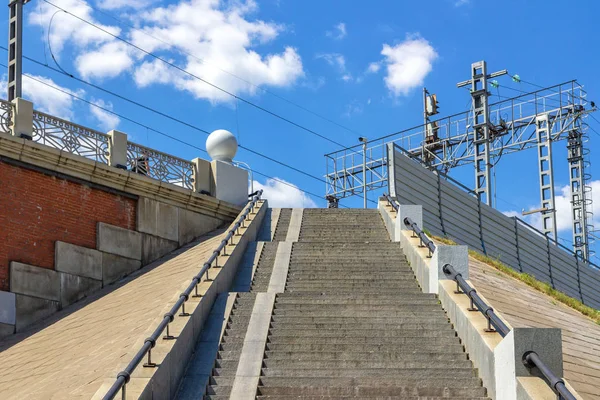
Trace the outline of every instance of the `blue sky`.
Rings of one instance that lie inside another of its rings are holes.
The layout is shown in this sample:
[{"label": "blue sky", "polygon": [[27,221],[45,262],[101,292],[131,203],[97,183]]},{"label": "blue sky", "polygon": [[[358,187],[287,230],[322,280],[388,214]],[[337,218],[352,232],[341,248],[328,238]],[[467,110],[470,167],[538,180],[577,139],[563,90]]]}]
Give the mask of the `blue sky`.
[{"label": "blue sky", "polygon": [[[600,84],[597,77],[600,29],[592,18],[600,13],[600,3],[591,0],[568,3],[550,0],[493,2],[480,0],[383,1],[264,0],[248,1],[191,0],[171,1],[145,0],[48,0],[74,14],[91,21],[244,98],[344,145],[356,145],[358,134],[374,138],[422,123],[422,85],[439,96],[442,116],[466,110],[470,104],[469,92],[455,87],[457,82],[469,78],[471,62],[485,59],[491,71],[504,69],[538,85],[551,85],[577,78],[585,86],[590,99],[600,101]],[[339,147],[234,99],[149,57],[64,13],[55,14],[49,35],[52,51],[63,70],[209,131],[224,127],[237,135],[241,144],[317,176],[325,174],[325,154]],[[105,132],[114,127],[129,134],[132,140],[184,158],[207,157],[204,153],[93,108],[56,91],[25,79],[26,93],[38,108]],[[204,149],[205,135],[25,60],[24,71],[75,94]],[[497,169],[497,207],[504,212],[539,207],[537,167],[534,151],[505,157]],[[41,0],[33,0],[25,6],[26,20],[24,54],[55,67],[47,41],[49,21],[56,9]],[[250,164],[255,169],[322,196],[325,184],[241,150],[237,158]],[[269,190],[280,205],[326,205],[322,199],[305,197],[286,185],[276,185]],[[558,196],[568,181],[565,142],[555,144],[555,176]],[[518,94],[515,90],[533,91],[535,87],[502,76],[497,94],[508,97]],[[474,185],[472,167],[464,167],[450,173],[468,186]],[[284,101],[281,97],[315,112],[353,131],[346,130]],[[562,221],[560,236],[569,239],[568,214],[563,213]],[[590,131],[590,147],[594,155],[600,136]],[[592,163],[591,176],[600,180],[599,166]],[[362,199],[348,199],[343,204],[360,207]],[[3,40],[6,44],[7,11],[5,7]],[[600,133],[600,125],[591,119],[590,126]],[[259,183],[268,184],[265,177],[258,176]]]}]

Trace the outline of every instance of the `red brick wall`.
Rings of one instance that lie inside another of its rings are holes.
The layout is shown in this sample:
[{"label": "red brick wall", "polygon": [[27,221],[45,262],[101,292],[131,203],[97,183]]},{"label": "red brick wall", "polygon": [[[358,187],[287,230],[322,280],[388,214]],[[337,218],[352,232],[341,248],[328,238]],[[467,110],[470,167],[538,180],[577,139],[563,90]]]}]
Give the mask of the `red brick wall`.
[{"label": "red brick wall", "polygon": [[9,261],[16,261],[46,268],[54,268],[54,247],[57,240],[91,248],[96,247],[96,222],[103,222],[129,229],[135,229],[136,213],[136,200],[107,192],[87,186],[4,163],[0,161],[0,290],[9,290]]}]

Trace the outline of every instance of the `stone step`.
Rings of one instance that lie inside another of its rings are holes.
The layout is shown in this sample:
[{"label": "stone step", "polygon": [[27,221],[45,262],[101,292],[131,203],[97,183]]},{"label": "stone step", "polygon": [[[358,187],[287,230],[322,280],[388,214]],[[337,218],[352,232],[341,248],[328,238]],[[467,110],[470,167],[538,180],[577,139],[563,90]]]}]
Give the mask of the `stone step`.
[{"label": "stone step", "polygon": [[[296,338],[309,337],[323,342],[332,338],[339,339],[354,339],[359,340],[373,337],[373,329],[356,329],[349,325],[346,327],[337,327],[329,329],[307,329],[299,330],[294,327],[288,328],[270,328],[271,340],[279,340],[283,338]],[[412,336],[427,338],[433,337],[440,338],[451,338],[456,337],[456,333],[447,323],[447,327],[441,328],[434,326],[428,328],[406,329],[390,329],[378,332],[377,335],[378,339],[404,338]],[[246,332],[240,332],[241,336],[245,336]],[[238,334],[231,333],[230,338]]]},{"label": "stone step", "polygon": [[317,330],[337,330],[341,332],[345,332],[349,330],[355,330],[360,331],[367,330],[371,332],[376,331],[381,332],[394,331],[399,331],[401,332],[413,330],[447,330],[454,333],[455,332],[450,323],[443,320],[437,320],[429,323],[417,322],[403,323],[388,323],[384,325],[380,323],[367,323],[363,322],[357,323],[307,323],[279,322],[271,322],[271,326],[273,334],[278,330],[293,330],[297,331],[302,330],[310,332]]},{"label": "stone step", "polygon": [[334,271],[320,270],[322,271],[301,272],[291,271],[288,275],[288,281],[293,280],[326,280],[330,281],[351,280],[373,281],[377,282],[386,281],[409,280],[414,282],[415,280],[414,274],[397,272],[381,273],[377,273],[370,271],[366,271],[353,273],[349,271]]},{"label": "stone step", "polygon": [[278,324],[289,324],[290,326],[301,325],[312,325],[327,326],[329,323],[331,326],[344,325],[352,325],[356,326],[365,325],[379,326],[381,330],[389,327],[420,324],[447,324],[449,319],[430,316],[422,316],[400,317],[391,318],[385,317],[321,317],[305,316],[303,317],[274,315],[271,320],[272,327]]},{"label": "stone step", "polygon": [[382,298],[364,298],[360,299],[352,298],[340,299],[335,297],[323,298],[316,298],[308,297],[304,298],[300,297],[288,297],[278,296],[275,303],[276,306],[283,305],[303,305],[307,306],[324,305],[410,305],[439,305],[439,300],[434,297],[415,296],[398,298],[380,299]]},{"label": "stone step", "polygon": [[[319,337],[318,339],[308,336],[270,336],[268,339],[269,343],[278,344],[298,344],[306,346],[305,350],[313,349],[311,345],[316,342],[324,344],[335,344],[346,345],[351,344],[355,346],[380,345],[394,345],[407,347],[410,346],[423,351],[427,351],[428,347],[432,345],[455,344],[460,344],[459,338],[455,336],[451,337],[425,337],[420,335],[397,337],[376,337],[370,336],[366,337],[362,336],[350,337]],[[227,343],[231,339],[227,337],[223,341]],[[232,341],[236,338],[231,338]]]},{"label": "stone step", "polygon": [[329,310],[334,311],[344,311],[348,310],[353,311],[381,311],[386,310],[395,311],[424,312],[441,310],[441,305],[437,304],[321,304],[314,306],[308,306],[304,304],[276,304],[274,309],[279,311],[292,310],[310,311],[312,310],[325,311]]},{"label": "stone step", "polygon": [[[428,396],[424,397],[420,396],[407,396],[403,395],[399,396],[389,396],[385,395],[381,396],[375,395],[363,395],[359,396],[350,395],[348,396],[321,396],[289,395],[258,396],[256,398],[260,400],[290,400],[294,399],[299,400],[340,400],[361,399],[365,398],[371,400],[448,400],[448,397]],[[455,400],[489,400],[489,397],[454,397]],[[215,400],[225,400],[230,399],[227,397],[211,396],[206,399]]]},{"label": "stone step", "polygon": [[[266,343],[266,351],[279,352],[294,352],[298,353],[315,352],[344,352],[367,351],[371,352],[400,354],[409,351],[414,351],[423,354],[431,352],[439,353],[460,354],[465,354],[463,346],[456,340],[448,341],[439,341],[435,343],[429,339],[422,342],[427,344],[425,349],[415,348],[413,344],[421,342],[418,340],[412,340],[407,343],[375,343],[361,344],[360,348],[353,343],[318,343],[305,341],[305,343],[273,342]],[[228,349],[235,349],[237,344],[223,346]]]},{"label": "stone step", "polygon": [[[425,315],[424,313],[405,311],[388,311],[390,310],[378,311],[374,310],[370,311],[340,310],[334,310],[330,311],[326,310],[311,309],[303,310],[283,310],[273,309],[273,315],[292,317],[298,316],[299,317],[334,317],[338,316],[357,317],[400,317]],[[439,314],[440,317],[447,318],[443,310],[431,311],[427,313],[427,315],[435,313]]]},{"label": "stone step", "polygon": [[441,376],[432,379],[404,380],[399,382],[393,377],[362,377],[339,379],[341,378],[298,377],[294,378],[278,377],[261,377],[258,392],[259,396],[280,395],[295,395],[356,396],[360,398],[376,395],[385,396],[435,396],[447,398],[468,397],[486,397],[486,390],[481,386],[479,378],[461,378],[444,376],[443,371]]},{"label": "stone step", "polygon": [[378,295],[382,294],[391,295],[399,293],[399,292],[407,294],[412,293],[416,294],[421,293],[421,289],[415,285],[414,287],[396,288],[367,287],[365,288],[332,288],[312,287],[308,286],[302,287],[290,287],[286,288],[286,293],[309,294],[321,293],[327,295],[341,295],[354,293],[365,296],[370,295]]},{"label": "stone step", "polygon": [[415,293],[411,292],[407,293],[397,292],[393,294],[363,294],[357,293],[335,294],[323,294],[319,292],[309,293],[310,292],[298,293],[294,293],[286,292],[277,294],[277,302],[281,299],[323,299],[346,300],[373,300],[390,301],[414,298],[433,298],[437,299],[437,294],[423,293],[419,291]]},{"label": "stone step", "polygon": [[362,349],[357,349],[346,351],[308,351],[304,352],[300,351],[279,351],[267,350],[265,353],[265,360],[322,361],[326,360],[349,361],[361,361],[365,360],[374,361],[402,361],[400,362],[425,360],[436,361],[464,361],[468,359],[466,353],[435,352],[433,349],[426,353],[408,350],[400,351],[396,349],[388,352],[384,351],[373,351],[367,352]]},{"label": "stone step", "polygon": [[[331,370],[335,370],[337,375],[339,369],[356,372],[359,371],[366,371],[370,377],[372,371],[379,372],[382,368],[388,371],[405,373],[408,371],[416,371],[415,374],[433,370],[438,372],[442,369],[447,369],[447,373],[456,376],[456,371],[470,377],[473,373],[473,366],[470,360],[444,360],[434,359],[400,360],[396,359],[386,360],[372,360],[368,359],[358,360],[341,360],[337,359],[331,360],[300,360],[294,358],[290,359],[265,359],[262,366],[270,371],[308,370],[318,370],[321,376],[330,376]],[[355,375],[350,374],[342,376],[362,376],[359,374]],[[302,371],[299,376],[305,376]]]}]

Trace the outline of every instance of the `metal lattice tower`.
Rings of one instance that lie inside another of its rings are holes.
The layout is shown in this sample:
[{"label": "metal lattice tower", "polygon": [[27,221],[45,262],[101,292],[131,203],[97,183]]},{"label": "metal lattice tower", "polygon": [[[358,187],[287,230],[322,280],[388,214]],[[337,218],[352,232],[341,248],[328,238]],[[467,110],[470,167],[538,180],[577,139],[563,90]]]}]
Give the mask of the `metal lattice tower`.
[{"label": "metal lattice tower", "polygon": [[8,37],[9,41],[8,70],[8,101],[11,101],[22,96],[22,37],[23,15],[23,6],[30,0],[9,0],[9,33]]},{"label": "metal lattice tower", "polygon": [[587,183],[591,177],[586,173],[585,146],[587,125],[584,120],[589,112],[596,111],[595,107],[587,108],[586,92],[578,82],[570,81],[544,88],[490,104],[488,88],[489,79],[506,74],[506,70],[488,74],[486,63],[482,61],[471,64],[471,79],[457,84],[458,87],[471,87],[472,106],[470,110],[435,120],[430,120],[428,113],[428,92],[424,91],[425,114],[424,124],[377,139],[371,139],[366,150],[368,161],[363,169],[363,149],[357,146],[327,154],[327,194],[339,199],[360,194],[364,195],[364,190],[378,190],[387,186],[388,174],[386,151],[387,143],[395,143],[433,169],[447,170],[474,163],[477,196],[485,203],[490,204],[493,197],[492,172],[500,159],[509,154],[535,148],[537,153],[541,206],[543,232],[549,237],[557,239],[556,231],[553,152],[552,147],[558,142],[564,140],[568,142],[572,201],[574,249],[584,261],[592,255],[589,246],[594,238],[591,223],[591,188]]},{"label": "metal lattice tower", "polygon": [[557,240],[557,231],[555,201],[553,165],[552,154],[551,127],[547,113],[536,117],[536,134],[538,145],[538,163],[540,182],[540,187],[542,226],[542,231],[545,235]]},{"label": "metal lattice tower", "polygon": [[574,251],[582,258],[588,260],[591,254],[590,245],[593,239],[593,227],[591,223],[593,216],[591,210],[592,203],[591,196],[591,188],[588,184],[590,177],[586,172],[586,167],[589,165],[585,158],[586,152],[584,145],[585,135],[581,129],[581,125],[578,120],[576,123],[577,128],[570,131],[567,144],[571,195],[573,226],[573,243]]}]

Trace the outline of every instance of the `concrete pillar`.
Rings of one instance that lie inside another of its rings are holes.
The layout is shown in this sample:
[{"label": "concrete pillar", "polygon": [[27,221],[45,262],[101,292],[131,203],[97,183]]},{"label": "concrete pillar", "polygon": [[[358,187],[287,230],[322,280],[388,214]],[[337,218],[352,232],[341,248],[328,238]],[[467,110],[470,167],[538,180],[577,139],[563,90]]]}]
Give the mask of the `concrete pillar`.
[{"label": "concrete pillar", "polygon": [[197,193],[209,194],[214,196],[215,194],[211,187],[211,163],[208,161],[200,158],[196,158],[192,160],[194,165],[193,184],[194,191]]},{"label": "concrete pillar", "polygon": [[116,130],[112,130],[108,132],[109,138],[109,165],[115,167],[123,169],[127,169],[127,142],[128,144],[127,134]]},{"label": "concrete pillar", "polygon": [[11,128],[13,136],[31,140],[33,135],[33,103],[21,98],[17,98],[12,101],[13,106],[13,116],[12,121],[13,123]]},{"label": "concrete pillar", "polygon": [[423,229],[422,209],[422,205],[399,205],[396,221],[397,225],[397,230],[412,230],[412,228],[408,227],[404,224],[404,219],[407,217],[411,218],[413,222],[416,222],[417,226],[421,229]]},{"label": "concrete pillar", "polygon": [[242,205],[246,203],[248,199],[248,171],[237,167],[229,163],[217,160],[211,161],[211,182],[214,189],[214,196],[218,199],[236,205]]},{"label": "concrete pillar", "polygon": [[439,289],[438,281],[451,279],[443,272],[443,267],[447,264],[451,264],[458,274],[459,272],[465,280],[469,280],[469,261],[468,246],[460,245],[449,245],[437,244],[429,265],[429,288],[424,288],[424,290],[428,290],[429,293],[438,293]]},{"label": "concrete pillar", "polygon": [[[526,352],[535,351],[543,362],[549,367],[556,376],[563,377],[562,341],[560,328],[513,328],[493,350],[493,384],[487,386],[493,398],[510,400],[519,398],[518,378],[542,378],[538,371],[528,369],[523,363],[523,356]],[[540,388],[553,395],[547,384],[543,382]],[[534,398],[547,398],[541,396]],[[492,367],[490,364],[486,369]]]}]

